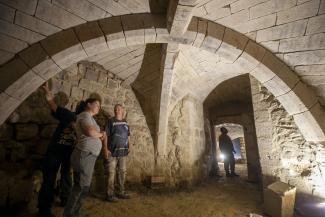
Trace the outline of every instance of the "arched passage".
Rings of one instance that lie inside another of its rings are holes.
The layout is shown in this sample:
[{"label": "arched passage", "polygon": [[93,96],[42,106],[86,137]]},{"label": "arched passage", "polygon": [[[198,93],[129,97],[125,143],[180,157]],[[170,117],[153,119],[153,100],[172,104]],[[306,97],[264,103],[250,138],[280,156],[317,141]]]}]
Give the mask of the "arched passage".
[{"label": "arched passage", "polygon": [[[218,154],[217,155],[218,165],[223,164],[226,159],[225,160],[225,155],[221,152],[220,147],[219,138],[221,134],[221,130],[220,132],[221,127],[225,127],[228,131],[227,135],[229,136],[233,144],[234,149],[235,151],[234,155],[235,161],[235,172],[240,175],[241,178],[247,179],[252,182],[254,181],[256,182],[260,181],[258,179],[254,180],[252,178],[252,174],[248,176],[246,156],[245,131],[244,133],[245,129],[242,125],[239,124],[231,123],[224,122],[224,123],[213,126],[215,131]],[[222,165],[220,171],[223,172],[224,165]]]},{"label": "arched passage", "polygon": [[136,14],[107,18],[83,24],[57,33],[31,46],[19,53],[16,57],[5,64],[0,69],[2,78],[0,83],[1,91],[1,124],[20,103],[25,98],[45,81],[61,70],[66,68],[72,64],[93,55],[109,50],[127,46],[154,43],[184,44],[191,45],[218,55],[220,59],[227,63],[233,63],[232,68],[226,65],[220,66],[226,74],[230,69],[242,73],[249,73],[258,79],[281,103],[284,107],[294,118],[306,140],[315,142],[324,141],[324,113],[313,92],[297,77],[293,71],[270,52],[245,36],[221,25],[194,17],[183,37],[173,37],[169,35],[163,17],[149,14]]}]

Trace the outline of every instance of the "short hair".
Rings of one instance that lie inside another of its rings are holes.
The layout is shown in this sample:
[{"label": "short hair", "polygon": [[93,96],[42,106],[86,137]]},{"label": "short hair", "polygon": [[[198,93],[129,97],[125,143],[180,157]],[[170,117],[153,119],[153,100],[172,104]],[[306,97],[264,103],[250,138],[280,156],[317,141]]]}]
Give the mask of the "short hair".
[{"label": "short hair", "polygon": [[221,132],[228,131],[225,127],[221,127],[220,130]]},{"label": "short hair", "polygon": [[87,107],[88,102],[89,103],[92,103],[98,101],[100,104],[100,101],[98,99],[94,98],[89,98],[84,101],[83,100],[79,102],[79,104],[77,105],[75,113],[78,115],[79,114],[85,111]]},{"label": "short hair", "polygon": [[122,107],[124,110],[124,106],[121,104],[116,104],[114,107],[114,111],[115,111],[117,107]]}]

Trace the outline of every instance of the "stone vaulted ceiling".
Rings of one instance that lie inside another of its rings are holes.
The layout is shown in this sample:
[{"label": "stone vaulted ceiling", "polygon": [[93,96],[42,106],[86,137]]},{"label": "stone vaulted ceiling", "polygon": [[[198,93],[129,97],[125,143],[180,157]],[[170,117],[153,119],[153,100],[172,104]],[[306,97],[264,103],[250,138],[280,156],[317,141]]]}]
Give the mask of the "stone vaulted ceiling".
[{"label": "stone vaulted ceiling", "polygon": [[[37,87],[58,72],[81,60],[93,61],[98,63],[130,84],[143,102],[143,107],[156,109],[156,114],[151,114],[157,133],[157,143],[164,143],[169,112],[179,99],[189,94],[202,102],[217,85],[230,78],[249,73],[265,85],[294,117],[307,139],[319,141],[325,139],[324,132],[323,110],[325,91],[325,42],[325,0],[187,0],[171,1],[124,0],[0,0],[0,46],[1,82],[0,80],[2,122],[8,117],[9,113]],[[153,43],[165,45],[152,46]]]}]

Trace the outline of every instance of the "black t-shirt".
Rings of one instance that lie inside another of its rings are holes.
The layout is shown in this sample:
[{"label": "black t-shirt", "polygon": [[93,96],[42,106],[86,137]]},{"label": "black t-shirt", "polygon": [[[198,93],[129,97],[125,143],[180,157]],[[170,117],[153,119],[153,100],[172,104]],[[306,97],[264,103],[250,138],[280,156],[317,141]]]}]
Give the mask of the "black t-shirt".
[{"label": "black t-shirt", "polygon": [[52,112],[52,114],[58,121],[59,119],[59,123],[52,137],[51,141],[51,145],[61,144],[59,145],[61,145],[73,147],[75,144],[76,137],[75,134],[72,124],[72,122],[76,121],[76,116],[74,112],[72,112],[65,108],[58,106],[55,112]]},{"label": "black t-shirt", "polygon": [[129,126],[125,119],[121,120],[119,120],[114,117],[110,119],[109,120],[106,128],[106,132],[108,137],[108,148],[111,153],[113,157],[117,157],[126,156],[128,153],[128,148],[129,146],[128,141],[128,137],[130,134]]}]

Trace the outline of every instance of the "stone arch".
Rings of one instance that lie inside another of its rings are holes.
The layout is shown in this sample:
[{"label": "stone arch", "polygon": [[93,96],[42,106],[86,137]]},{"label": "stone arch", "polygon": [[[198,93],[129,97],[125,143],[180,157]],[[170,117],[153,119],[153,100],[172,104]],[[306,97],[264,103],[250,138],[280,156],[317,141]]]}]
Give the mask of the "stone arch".
[{"label": "stone arch", "polygon": [[187,44],[217,54],[224,62],[236,64],[231,70],[236,70],[242,74],[249,73],[262,83],[278,99],[289,114],[293,116],[297,125],[307,141],[325,141],[324,129],[325,130],[324,112],[315,95],[295,74],[290,68],[265,48],[241,34],[231,29],[210,21],[195,17],[191,21],[187,30],[182,37],[173,37],[169,33],[163,16],[148,14],[135,14],[112,17],[86,23],[59,32],[40,41],[22,51],[10,61],[1,66],[0,94],[0,123],[3,123],[10,114],[25,98],[53,75],[74,63],[94,55],[108,50],[128,46],[152,43]]},{"label": "stone arch", "polygon": [[[223,122],[225,123],[213,125],[215,126],[213,127],[219,129],[219,133],[215,128],[216,132],[216,141],[218,144],[218,139],[217,141],[218,135],[220,135],[221,134],[220,129],[222,127],[226,127],[228,130],[228,134],[232,140],[232,141],[238,139],[242,138],[244,142],[246,131],[245,133],[245,129],[247,132],[247,124],[245,125],[228,122]],[[241,149],[241,151],[242,158],[244,154],[245,161],[246,159],[246,152],[245,150],[243,154],[242,152],[242,150]],[[244,143],[245,145],[245,142]]]},{"label": "stone arch", "polygon": [[244,137],[244,125],[234,123],[224,122],[225,123],[215,125],[216,127],[220,127],[225,126],[226,128],[228,127],[235,128],[237,129],[233,131],[235,131],[231,138],[233,139],[237,139],[241,137]]},{"label": "stone arch", "polygon": [[241,114],[243,115],[238,115],[222,117],[217,118],[213,120],[212,119],[213,126],[225,124],[224,123],[230,124],[234,124],[239,125],[243,127],[245,144],[246,151],[247,169],[248,180],[254,182],[258,182],[262,181],[262,174],[259,156],[258,146],[256,138],[256,135],[254,121],[249,118],[245,117],[247,115]]}]

